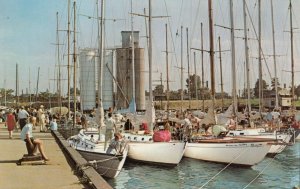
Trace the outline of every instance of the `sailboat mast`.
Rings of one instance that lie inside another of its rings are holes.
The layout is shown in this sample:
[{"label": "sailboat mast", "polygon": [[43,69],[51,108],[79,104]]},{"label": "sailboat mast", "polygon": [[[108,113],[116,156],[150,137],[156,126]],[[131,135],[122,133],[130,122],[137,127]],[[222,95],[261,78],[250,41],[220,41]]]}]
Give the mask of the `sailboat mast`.
[{"label": "sailboat mast", "polygon": [[76,67],[76,2],[75,0],[73,4],[74,8],[74,32],[73,39],[74,37],[73,42],[73,54],[74,52],[73,57],[74,68],[73,79],[73,86],[74,98],[73,100],[74,112],[73,123],[75,127],[76,121],[76,116],[77,106],[76,99],[77,101],[77,97],[76,90],[77,92],[76,77],[77,77],[76,74],[77,70],[76,69],[77,65]]},{"label": "sailboat mast", "polygon": [[7,100],[6,87],[6,78],[4,81],[4,106],[7,106]]},{"label": "sailboat mast", "polygon": [[134,112],[136,111],[135,94],[135,67],[134,63],[135,64],[134,60],[135,58],[134,42],[135,38],[134,40],[133,22],[133,5],[132,0],[131,1],[131,44],[132,50],[131,52],[132,56],[131,60],[132,68],[132,102],[134,102]]},{"label": "sailboat mast", "polygon": [[251,111],[250,90],[250,78],[249,74],[250,70],[249,65],[249,58],[248,37],[247,26],[247,22],[246,5],[246,0],[243,0],[243,4],[244,22],[244,27],[245,45],[245,55],[246,69],[246,73],[247,91],[247,99],[248,113],[252,112]]},{"label": "sailboat mast", "polygon": [[263,90],[262,73],[262,66],[261,49],[261,0],[258,0],[258,19],[259,17],[258,26],[258,30],[259,34],[258,39],[259,37],[258,44],[258,55],[259,71],[259,114],[262,115],[263,103],[262,105],[263,94]]},{"label": "sailboat mast", "polygon": [[221,44],[221,40],[219,35],[218,39],[219,45],[219,52],[220,66],[220,70],[221,86],[221,97],[222,99],[221,108],[223,111],[224,105],[224,95],[223,84],[223,80],[222,65],[222,59]]},{"label": "sailboat mast", "polygon": [[188,86],[188,93],[189,105],[189,109],[191,109],[191,93],[190,82],[191,84],[190,79],[190,63],[189,50],[190,52],[189,45],[189,39],[188,32],[188,28],[186,28],[187,42],[187,62],[188,66],[187,64],[188,70],[188,83],[189,81]]},{"label": "sailboat mast", "polygon": [[180,66],[181,72],[181,112],[183,112],[183,26],[181,26],[181,68]]},{"label": "sailboat mast", "polygon": [[201,70],[202,74],[201,72],[202,78],[202,93],[201,91],[202,99],[202,111],[204,111],[204,59],[203,44],[203,24],[201,21],[201,68],[202,66]]},{"label": "sailboat mast", "polygon": [[38,91],[39,81],[39,77],[40,67],[38,67],[38,73],[37,78],[36,91],[36,103],[38,100]]},{"label": "sailboat mast", "polygon": [[16,105],[18,108],[19,104],[19,79],[18,68],[18,64],[16,64],[16,91],[15,95],[17,98]]},{"label": "sailboat mast", "polygon": [[208,0],[209,18],[209,30],[210,48],[210,67],[211,83],[211,87],[212,103],[213,111],[215,107],[215,84],[214,67],[214,44],[213,27],[213,20],[212,5],[212,1],[210,0]]},{"label": "sailboat mast", "polygon": [[277,72],[276,55],[276,51],[275,46],[276,48],[275,41],[275,36],[274,21],[273,4],[273,0],[269,1],[271,2],[271,10],[272,26],[272,32],[273,48],[273,55],[274,67],[275,81],[274,79],[275,85],[275,108],[277,109],[279,107],[278,96],[278,83]]},{"label": "sailboat mast", "polygon": [[[152,82],[152,25],[152,9],[151,0],[149,0],[149,22],[148,20],[149,28],[149,50],[148,48],[149,54],[149,99],[151,103],[151,108],[152,106],[153,99]],[[150,127],[150,131],[154,130],[153,129],[152,116],[153,116],[152,107],[150,113],[151,118]]]},{"label": "sailboat mast", "polygon": [[100,128],[102,125],[102,121],[104,116],[102,100],[102,92],[103,78],[102,80],[103,74],[104,55],[104,0],[99,0],[101,1],[100,5],[101,7],[100,26],[100,35],[98,41],[99,39],[99,50],[98,48],[99,54],[99,58],[98,83],[98,101],[99,119],[99,124]]},{"label": "sailboat mast", "polygon": [[[168,57],[168,33],[167,24],[165,24],[166,32],[166,76],[167,88],[166,92],[167,104],[167,112],[169,112],[169,72]],[[167,113],[167,120],[169,117],[169,113]]]},{"label": "sailboat mast", "polygon": [[230,14],[231,32],[231,43],[232,67],[232,88],[233,106],[233,112],[235,116],[237,113],[237,104],[236,81],[236,71],[235,54],[235,41],[234,26],[233,9],[233,2],[234,1],[230,0]]},{"label": "sailboat mast", "polygon": [[292,12],[292,5],[291,0],[290,1],[290,7],[289,5],[290,11],[290,25],[291,39],[290,37],[291,41],[291,64],[292,80],[292,112],[294,116],[295,107],[295,103],[294,98],[295,94],[294,81],[294,57],[293,52],[294,54],[293,49],[294,49],[293,44],[293,29]]},{"label": "sailboat mast", "polygon": [[62,103],[61,100],[61,72],[60,57],[59,39],[59,35],[58,28],[59,30],[58,21],[58,12],[56,13],[57,25],[57,29],[56,33],[57,37],[57,53],[58,69],[58,83],[57,87],[58,85],[57,91],[58,89],[58,105],[60,108],[60,116],[61,114]]},{"label": "sailboat mast", "polygon": [[195,91],[195,97],[197,101],[198,99],[198,84],[197,80],[198,82],[197,77],[197,72],[196,57],[196,52],[193,52],[194,58],[194,72],[195,78],[194,76]]},{"label": "sailboat mast", "polygon": [[68,0],[68,21],[67,38],[68,47],[67,60],[67,64],[68,80],[68,118],[70,118],[70,0]]},{"label": "sailboat mast", "polygon": [[31,75],[30,70],[30,66],[29,69],[29,103],[31,108],[31,78],[30,77]]}]

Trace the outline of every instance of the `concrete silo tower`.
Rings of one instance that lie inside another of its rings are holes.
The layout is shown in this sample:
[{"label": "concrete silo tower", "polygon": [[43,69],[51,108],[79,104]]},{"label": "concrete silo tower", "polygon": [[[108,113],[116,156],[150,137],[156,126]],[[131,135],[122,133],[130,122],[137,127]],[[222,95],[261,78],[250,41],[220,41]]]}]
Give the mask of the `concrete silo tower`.
[{"label": "concrete silo tower", "polygon": [[[117,48],[116,53],[117,58],[116,75],[117,80],[119,84],[120,88],[117,88],[116,103],[117,108],[120,109],[128,108],[128,104],[131,100],[133,95],[132,96],[133,89],[132,85],[133,81],[132,62],[131,36],[132,32],[130,31],[121,31],[122,39],[122,48]],[[139,47],[139,31],[133,31],[134,39],[134,59],[135,83],[136,111],[145,111],[145,85],[144,66],[145,68],[144,61],[144,49]]]}]

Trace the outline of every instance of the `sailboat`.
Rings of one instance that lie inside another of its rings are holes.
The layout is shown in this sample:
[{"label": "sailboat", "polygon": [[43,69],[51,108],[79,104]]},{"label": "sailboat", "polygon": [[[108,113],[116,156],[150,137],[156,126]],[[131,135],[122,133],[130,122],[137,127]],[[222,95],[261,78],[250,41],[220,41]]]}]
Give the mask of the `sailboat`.
[{"label": "sailboat", "polygon": [[[231,131],[228,132],[227,136],[241,136],[251,138],[259,138],[257,137],[270,138],[276,140],[276,142],[270,144],[272,144],[272,145],[268,153],[269,156],[273,156],[283,151],[289,143],[292,138],[293,137],[294,137],[296,133],[295,133],[294,129],[291,128],[286,130],[280,130],[272,132],[266,132],[265,129],[261,128],[257,128],[255,129],[247,129]],[[246,59],[246,63],[248,63],[247,56],[248,58],[247,49],[247,32],[246,32],[245,33],[245,39]],[[275,47],[274,42],[275,44],[274,35],[274,25],[272,24],[273,32],[273,39],[274,61],[275,63]],[[246,31],[246,19],[245,20],[246,15],[245,6],[245,1],[244,3],[244,30]],[[275,78],[277,78],[276,73],[276,63],[273,64],[275,64]],[[273,14],[272,0],[271,2],[272,14]],[[278,105],[278,100],[276,100],[276,108]],[[246,83],[249,83],[248,79]],[[272,18],[272,23],[273,23],[274,22]],[[249,105],[249,110],[250,108],[250,103]],[[249,72],[249,69],[246,70]]]},{"label": "sailboat", "polygon": [[140,161],[148,163],[160,164],[172,166],[176,166],[182,158],[185,150],[185,142],[180,141],[158,142],[154,142],[152,138],[152,133],[151,133],[154,121],[155,111],[153,106],[152,97],[152,50],[151,27],[151,0],[149,0],[149,49],[149,93],[150,93],[149,97],[149,101],[147,105],[146,115],[146,119],[150,127],[150,134],[145,134],[144,132],[139,134],[135,133],[126,133],[122,135],[130,142],[128,143],[129,147],[128,158],[136,161]]},{"label": "sailboat", "polygon": [[[116,178],[121,171],[126,159],[128,152],[128,145],[125,143],[118,153],[118,151],[114,151],[114,153],[108,153],[104,149],[105,140],[104,142],[104,136],[99,137],[99,133],[97,128],[90,128],[86,130],[82,129],[77,135],[73,136],[68,139],[68,143],[81,154],[83,158],[84,158],[88,161],[90,165],[94,167],[99,174],[105,177],[110,178]],[[102,140],[97,139],[99,138]]]},{"label": "sailboat", "polygon": [[101,129],[98,130],[98,124],[100,129],[103,124],[103,117],[104,117],[102,101],[102,71],[104,60],[103,62],[104,42],[104,33],[103,29],[104,19],[104,0],[101,0],[101,13],[100,22],[101,22],[99,42],[99,53],[100,57],[99,68],[99,75],[98,73],[99,81],[99,104],[98,111],[100,119],[98,121],[97,127],[93,128],[81,129],[78,134],[69,138],[68,141],[71,147],[75,149],[88,161],[90,165],[94,167],[98,173],[105,177],[112,178],[117,177],[121,170],[125,162],[127,155],[128,151],[128,147],[126,143],[122,146],[120,150],[116,150],[111,153],[107,153],[107,149],[104,149],[105,143],[103,136],[100,132]]},{"label": "sailboat", "polygon": [[[212,102],[213,102],[212,107],[208,114],[204,119],[208,124],[213,124],[213,129],[220,130],[215,136],[205,136],[193,138],[190,141],[187,145],[184,155],[186,157],[202,160],[230,164],[235,164],[247,166],[251,166],[256,164],[263,160],[266,155],[271,147],[268,143],[274,140],[272,139],[251,138],[231,137],[224,137],[224,133],[219,125],[216,125],[216,121],[214,111],[214,75],[213,38],[212,8],[212,4],[211,0],[209,0],[209,15],[210,51],[211,73],[211,87],[213,99]],[[233,32],[233,19],[232,4],[232,0],[230,2],[231,31]],[[234,53],[234,40],[232,44],[233,64],[232,73],[235,74]],[[233,75],[233,97],[236,93],[235,88],[235,80]],[[233,105],[234,113],[237,107]],[[234,39],[234,35],[232,32],[232,39]]]}]

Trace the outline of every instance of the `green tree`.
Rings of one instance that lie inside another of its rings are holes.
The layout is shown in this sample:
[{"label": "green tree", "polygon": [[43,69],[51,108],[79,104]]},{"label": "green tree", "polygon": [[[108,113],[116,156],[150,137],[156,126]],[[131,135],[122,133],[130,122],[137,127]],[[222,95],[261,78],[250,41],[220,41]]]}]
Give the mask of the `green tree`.
[{"label": "green tree", "polygon": [[[194,75],[190,75],[188,79],[186,80],[187,84],[186,86],[188,87],[189,83],[188,83],[190,80],[190,90],[191,96],[192,98],[196,98],[196,86],[197,84],[198,96],[200,95],[200,89],[201,83],[200,76],[193,74]],[[196,83],[195,82],[196,80]]]},{"label": "green tree", "polygon": [[276,77],[272,78],[271,83],[271,87],[272,89],[270,90],[275,90],[275,79],[277,82],[277,86],[278,88],[277,89],[278,91],[282,89],[278,86],[280,86],[280,84],[278,80],[278,78],[274,78]]},{"label": "green tree", "polygon": [[[254,96],[258,98],[259,96],[259,80],[258,78],[255,84],[254,91]],[[262,80],[262,89],[265,90],[266,90],[268,86],[265,80]]]},{"label": "green tree", "polygon": [[161,95],[159,96],[163,95],[164,91],[164,86],[162,85],[157,85],[153,91],[153,95]]},{"label": "green tree", "polygon": [[295,89],[295,96],[296,94],[298,99],[300,95],[300,85],[298,85]]},{"label": "green tree", "polygon": [[[74,88],[70,88],[70,95],[74,95]],[[76,94],[79,95],[80,95],[80,91],[77,87],[76,89]]]}]

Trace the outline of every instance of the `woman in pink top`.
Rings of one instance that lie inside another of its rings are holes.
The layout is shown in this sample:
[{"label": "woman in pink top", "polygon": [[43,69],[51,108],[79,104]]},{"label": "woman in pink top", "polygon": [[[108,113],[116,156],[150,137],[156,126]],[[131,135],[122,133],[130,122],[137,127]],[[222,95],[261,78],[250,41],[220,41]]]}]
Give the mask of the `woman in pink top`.
[{"label": "woman in pink top", "polygon": [[6,119],[6,123],[9,134],[9,138],[12,139],[12,137],[13,131],[16,125],[16,122],[15,117],[12,113],[12,109],[11,111],[10,109]]}]

